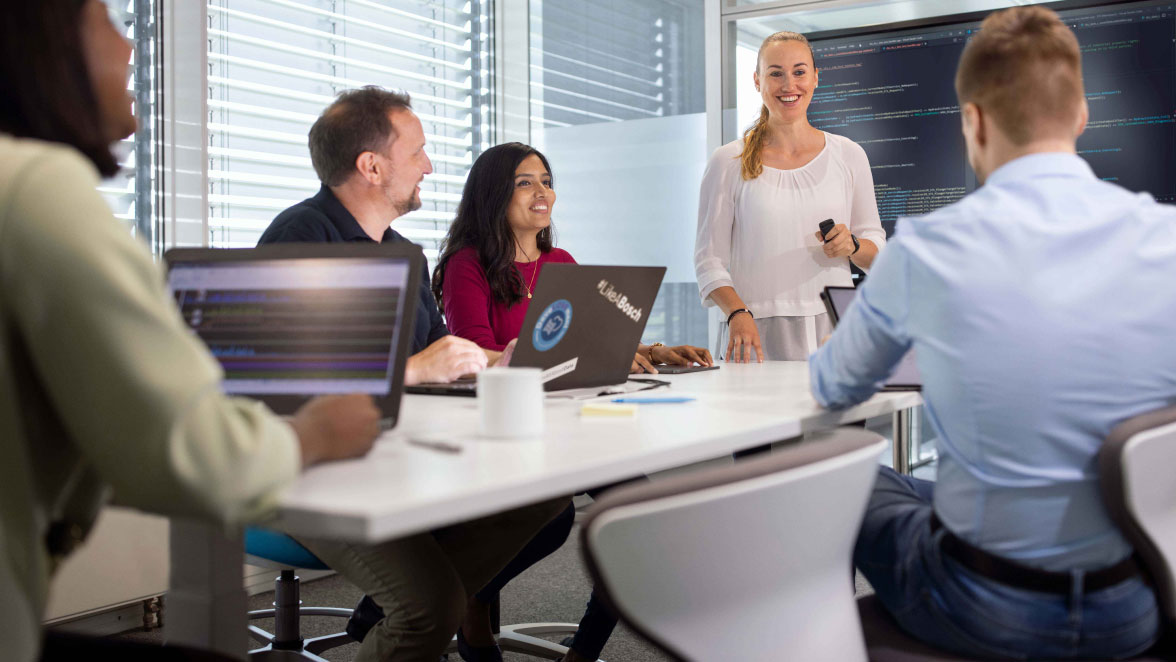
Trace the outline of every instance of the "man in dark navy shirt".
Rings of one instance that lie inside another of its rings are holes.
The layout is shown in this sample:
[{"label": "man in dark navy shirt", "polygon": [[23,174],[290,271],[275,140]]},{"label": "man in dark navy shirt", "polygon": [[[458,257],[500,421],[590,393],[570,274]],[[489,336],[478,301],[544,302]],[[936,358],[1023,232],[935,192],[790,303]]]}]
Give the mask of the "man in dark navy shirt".
[{"label": "man in dark navy shirt", "polygon": [[[374,88],[364,88],[343,94],[338,101],[327,109],[311,129],[309,138],[312,163],[322,183],[319,193],[281,212],[261,236],[258,245],[283,242],[409,241],[390,227],[394,219],[421,207],[419,183],[433,168],[424,148],[425,140],[422,125],[410,108],[408,96]],[[422,275],[412,349],[406,366],[405,383],[448,382],[460,376],[480,371],[497,353],[489,354],[472,342],[450,335],[430,290],[427,264]]]},{"label": "man in dark navy shirt", "polygon": [[[285,242],[408,242],[406,238],[387,226],[377,240],[373,239],[325,183],[316,195],[296,204],[280,213],[262,235],[257,245]],[[415,327],[411,351],[414,355],[449,333],[429,287],[428,268],[426,264],[421,280]]]},{"label": "man in dark navy shirt", "polygon": [[[360,606],[373,600],[387,614],[368,632],[353,629],[364,617],[349,622],[348,631],[363,641],[356,661],[437,660],[461,624],[468,597],[490,581],[542,527],[570,504],[569,498],[562,498],[371,546],[299,537],[302,544],[367,594]],[[419,183],[432,171],[421,123],[412,111],[409,96],[372,86],[345,92],[317,119],[309,134],[310,157],[323,186],[317,194],[281,212],[263,234],[258,244],[285,242],[408,241],[389,226],[397,218],[421,207]],[[405,384],[448,381],[485,368],[491,356],[471,341],[449,334],[429,287],[427,268],[421,283],[412,352],[406,367]]]}]

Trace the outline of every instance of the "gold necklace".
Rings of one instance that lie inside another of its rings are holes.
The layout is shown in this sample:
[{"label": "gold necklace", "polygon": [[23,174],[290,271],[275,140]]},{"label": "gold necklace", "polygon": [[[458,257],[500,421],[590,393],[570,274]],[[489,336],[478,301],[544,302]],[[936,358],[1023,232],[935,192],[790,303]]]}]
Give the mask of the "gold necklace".
[{"label": "gold necklace", "polygon": [[532,298],[532,294],[535,278],[537,274],[538,268],[537,259],[534,263],[534,269],[531,277],[530,282],[527,286],[527,298],[530,299]]},{"label": "gold necklace", "polygon": [[[530,260],[529,256],[524,252],[516,238],[516,245],[521,253],[522,252],[526,259],[535,266],[530,279],[530,283],[525,285],[527,290],[527,298],[530,299],[532,298],[533,287],[538,269],[538,257],[534,260]],[[520,277],[521,275],[521,269],[520,271]]]}]

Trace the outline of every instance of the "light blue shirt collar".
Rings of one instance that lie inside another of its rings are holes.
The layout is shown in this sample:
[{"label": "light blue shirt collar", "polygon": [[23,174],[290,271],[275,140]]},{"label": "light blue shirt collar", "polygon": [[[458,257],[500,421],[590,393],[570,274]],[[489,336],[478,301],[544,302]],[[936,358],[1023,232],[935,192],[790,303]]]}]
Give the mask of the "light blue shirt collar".
[{"label": "light blue shirt collar", "polygon": [[1015,182],[1039,175],[1062,176],[1096,179],[1094,172],[1085,160],[1073,153],[1059,152],[1043,152],[1030,154],[1011,160],[998,168],[987,177],[986,184],[998,185],[1008,182]]}]

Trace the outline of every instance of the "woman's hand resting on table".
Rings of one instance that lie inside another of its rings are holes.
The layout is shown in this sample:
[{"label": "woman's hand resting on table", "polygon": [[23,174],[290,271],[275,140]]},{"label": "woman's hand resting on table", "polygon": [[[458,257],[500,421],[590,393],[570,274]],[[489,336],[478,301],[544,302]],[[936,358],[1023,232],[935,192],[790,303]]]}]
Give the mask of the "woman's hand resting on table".
[{"label": "woman's hand resting on table", "polygon": [[726,360],[744,363],[749,363],[753,351],[758,362],[763,362],[764,356],[757,327],[752,316],[745,313],[739,313],[730,319],[728,330],[729,339],[726,356]]},{"label": "woman's hand resting on table", "polygon": [[640,345],[630,368],[630,374],[650,373],[657,374],[656,364],[673,365],[689,365],[694,364],[709,366],[713,364],[713,360],[708,350],[700,347],[685,345],[672,347],[663,345],[648,346]]}]

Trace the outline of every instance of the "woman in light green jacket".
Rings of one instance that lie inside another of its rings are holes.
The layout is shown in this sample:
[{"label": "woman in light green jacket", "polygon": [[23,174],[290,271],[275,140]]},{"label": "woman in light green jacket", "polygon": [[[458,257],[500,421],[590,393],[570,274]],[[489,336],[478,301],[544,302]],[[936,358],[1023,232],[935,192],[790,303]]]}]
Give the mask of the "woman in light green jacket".
[{"label": "woman in light green jacket", "polygon": [[256,402],[222,396],[220,367],[183,323],[147,250],[119,224],[95,189],[100,175],[113,176],[118,168],[109,146],[136,128],[126,85],[131,50],[99,0],[41,0],[4,3],[0,25],[0,639],[3,659],[24,662],[37,659],[42,644],[41,621],[49,583],[56,565],[84,538],[101,507],[111,496],[122,505],[234,524],[264,517],[301,468],[318,461],[364,454],[378,435],[378,411],[368,396],[338,396],[313,400],[287,422]]}]

